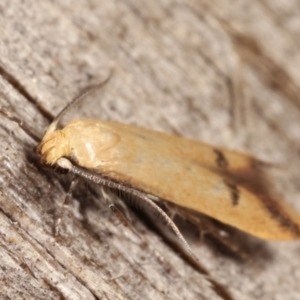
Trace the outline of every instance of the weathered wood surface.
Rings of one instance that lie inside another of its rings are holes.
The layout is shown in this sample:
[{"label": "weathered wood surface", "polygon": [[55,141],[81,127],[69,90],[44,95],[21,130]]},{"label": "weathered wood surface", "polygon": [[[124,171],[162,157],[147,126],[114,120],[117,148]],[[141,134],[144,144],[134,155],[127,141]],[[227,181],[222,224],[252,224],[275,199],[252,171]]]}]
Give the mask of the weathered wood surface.
[{"label": "weathered wood surface", "polygon": [[[300,17],[300,8],[297,1],[196,1],[188,0],[138,1],[134,0],[122,1],[34,1],[2,0],[0,4],[0,136],[0,180],[0,293],[1,299],[287,299],[300,299],[300,242],[263,242],[241,235],[240,244],[246,243],[248,258],[241,262],[209,247],[205,240],[201,243],[195,239],[189,240],[194,251],[215,281],[225,288],[230,296],[223,296],[198,272],[134,215],[133,224],[140,236],[124,225],[100,202],[98,206],[86,205],[83,220],[75,201],[63,221],[60,236],[55,239],[52,234],[53,210],[63,200],[66,187],[63,177],[41,169],[32,150],[36,143],[34,136],[41,137],[51,118],[84,87],[102,80],[111,68],[115,67],[114,83],[103,99],[96,99],[93,112],[99,116],[164,131],[177,133],[212,144],[245,151],[269,162],[282,165],[287,169],[275,175],[275,188],[300,211],[299,159],[300,139]],[[21,127],[13,120],[14,116],[22,120]]]}]

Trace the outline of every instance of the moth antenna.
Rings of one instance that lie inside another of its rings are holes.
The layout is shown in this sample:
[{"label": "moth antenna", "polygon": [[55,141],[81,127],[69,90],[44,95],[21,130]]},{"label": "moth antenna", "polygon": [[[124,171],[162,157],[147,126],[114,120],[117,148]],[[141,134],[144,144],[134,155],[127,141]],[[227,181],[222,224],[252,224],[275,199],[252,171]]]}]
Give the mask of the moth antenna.
[{"label": "moth antenna", "polygon": [[53,121],[49,126],[45,134],[45,135],[57,130],[58,125],[62,118],[71,108],[91,94],[95,91],[105,86],[110,80],[113,74],[114,69],[112,69],[109,74],[107,78],[103,81],[93,86],[79,95],[63,108],[61,112],[57,115]]},{"label": "moth antenna", "polygon": [[198,259],[193,252],[188,243],[181,233],[179,229],[169,216],[144,193],[140,191],[135,189],[113,181],[110,179],[106,178],[100,174],[92,173],[85,169],[84,168],[73,165],[72,162],[65,158],[59,158],[56,163],[61,167],[70,171],[74,174],[78,175],[95,183],[98,184],[109,187],[109,188],[119,190],[132,195],[140,199],[144,202],[143,204],[158,214],[163,221],[167,224],[182,243],[185,248],[194,260],[198,262]]}]

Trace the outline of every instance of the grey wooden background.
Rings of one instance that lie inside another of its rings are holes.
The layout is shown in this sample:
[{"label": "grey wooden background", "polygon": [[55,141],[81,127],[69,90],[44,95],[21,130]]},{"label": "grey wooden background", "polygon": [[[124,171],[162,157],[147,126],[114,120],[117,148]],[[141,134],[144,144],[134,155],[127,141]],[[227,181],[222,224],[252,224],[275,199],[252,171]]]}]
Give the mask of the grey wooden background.
[{"label": "grey wooden background", "polygon": [[[228,294],[220,292],[159,236],[145,225],[136,215],[132,214],[132,223],[139,235],[123,224],[109,210],[104,203],[86,205],[83,213],[79,209],[78,201],[74,201],[65,216],[59,237],[55,239],[52,234],[53,210],[63,201],[67,188],[65,177],[42,169],[32,150],[53,117],[76,95],[85,87],[101,81],[113,67],[115,72],[111,87],[104,96],[93,100],[92,113],[101,117],[186,136],[216,145],[247,152],[267,161],[284,167],[282,171],[274,170],[274,188],[300,212],[299,156],[300,118],[300,1],[268,0],[259,1],[205,0],[118,1],[80,0],[75,1],[61,0],[1,0],[0,5],[0,291],[1,299],[240,299],[300,299],[300,242],[265,242],[242,234],[239,243],[245,246],[248,257],[241,261],[213,249],[205,240],[189,239],[192,248],[209,274]],[[82,202],[90,196],[88,192],[73,196]],[[15,122],[15,118],[22,120],[21,127]]]}]

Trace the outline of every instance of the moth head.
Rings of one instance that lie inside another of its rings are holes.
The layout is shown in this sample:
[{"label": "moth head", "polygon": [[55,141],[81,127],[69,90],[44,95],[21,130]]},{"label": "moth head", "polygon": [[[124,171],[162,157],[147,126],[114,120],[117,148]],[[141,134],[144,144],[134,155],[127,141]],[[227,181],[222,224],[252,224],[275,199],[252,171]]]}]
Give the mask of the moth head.
[{"label": "moth head", "polygon": [[48,132],[46,133],[41,142],[36,148],[35,150],[36,152],[39,156],[42,164],[51,165],[51,166],[55,165],[57,160],[62,157],[66,156],[70,153],[70,149],[69,145],[68,140],[65,136],[64,132],[61,130],[54,130],[56,131]]},{"label": "moth head", "polygon": [[71,151],[68,138],[67,139],[66,134],[63,129],[61,130],[58,129],[62,119],[67,113],[89,94],[90,94],[102,87],[106,86],[110,79],[113,73],[113,70],[111,70],[110,74],[104,81],[97,85],[89,89],[77,97],[66,106],[62,110],[54,119],[48,128],[42,140],[39,145],[35,149],[36,153],[40,156],[41,163],[48,165],[55,166],[58,159],[70,155]]}]

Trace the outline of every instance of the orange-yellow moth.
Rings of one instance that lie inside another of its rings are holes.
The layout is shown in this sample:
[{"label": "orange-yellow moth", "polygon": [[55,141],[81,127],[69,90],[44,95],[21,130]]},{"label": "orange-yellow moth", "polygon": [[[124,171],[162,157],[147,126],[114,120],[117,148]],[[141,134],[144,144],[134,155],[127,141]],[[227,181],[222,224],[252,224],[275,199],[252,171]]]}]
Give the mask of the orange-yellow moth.
[{"label": "orange-yellow moth", "polygon": [[274,198],[269,192],[262,174],[263,163],[248,155],[215,147],[202,143],[184,138],[137,127],[109,121],[102,121],[94,119],[79,119],[71,121],[63,129],[57,129],[60,119],[71,106],[79,101],[83,97],[79,97],[69,104],[56,118],[50,126],[36,150],[42,162],[49,165],[61,167],[95,182],[130,193],[137,197],[144,203],[159,212],[172,228],[180,239],[186,244],[175,224],[153,201],[151,195],[179,206],[203,213],[218,220],[261,238],[275,240],[286,240],[300,238],[300,215],[294,211],[278,198]]}]

